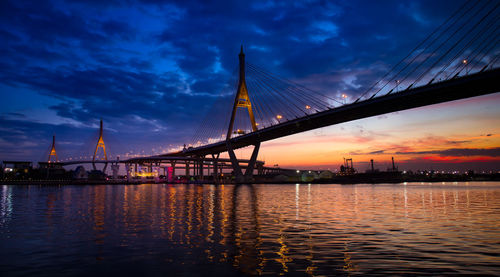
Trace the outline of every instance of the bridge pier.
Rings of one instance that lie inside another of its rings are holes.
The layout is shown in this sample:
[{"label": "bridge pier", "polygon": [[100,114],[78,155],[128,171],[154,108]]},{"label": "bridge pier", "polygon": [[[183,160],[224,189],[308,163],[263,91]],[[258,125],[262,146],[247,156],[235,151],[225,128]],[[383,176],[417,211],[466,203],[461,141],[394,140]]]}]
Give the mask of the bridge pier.
[{"label": "bridge pier", "polygon": [[193,175],[194,179],[197,179],[199,176],[199,162],[196,160],[194,160],[193,163]]},{"label": "bridge pier", "polygon": [[259,142],[255,144],[254,149],[252,153],[252,155],[248,163],[247,168],[245,174],[245,179],[251,181],[253,178],[253,173],[256,161],[260,147],[260,142]]},{"label": "bridge pier", "polygon": [[116,164],[112,164],[111,167],[113,175],[113,179],[115,180],[118,179],[118,175],[119,167],[120,167],[118,163],[114,163]]},{"label": "bridge pier", "polygon": [[171,162],[172,172],[171,170],[172,174],[172,175],[170,179],[173,181],[175,180],[175,168],[176,164],[175,162]]},{"label": "bridge pier", "polygon": [[213,164],[213,178],[215,184],[219,183],[218,172],[218,161],[220,154],[221,153],[216,154],[218,155],[212,154]]},{"label": "bridge pier", "polygon": [[228,150],[228,152],[233,170],[233,174],[235,178],[235,183],[248,183],[252,181],[253,177],[253,173],[256,161],[260,147],[260,142],[256,143],[252,152],[252,154],[244,174],[243,173],[241,167],[232,147],[230,142],[228,140],[226,143]]},{"label": "bridge pier", "polygon": [[204,178],[204,158],[205,158],[203,155],[199,161],[199,163],[200,175],[199,173],[200,180],[203,180]]},{"label": "bridge pier", "polygon": [[257,174],[259,175],[263,175],[263,170],[264,172],[263,165],[264,164],[258,164],[257,167]]}]

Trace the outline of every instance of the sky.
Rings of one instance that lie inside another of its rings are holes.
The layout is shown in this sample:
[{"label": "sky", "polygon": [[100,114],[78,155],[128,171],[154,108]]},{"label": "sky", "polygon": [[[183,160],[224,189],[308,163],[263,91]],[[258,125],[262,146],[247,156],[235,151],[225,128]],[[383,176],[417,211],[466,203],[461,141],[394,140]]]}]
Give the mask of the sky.
[{"label": "sky", "polygon": [[[464,2],[458,1],[257,1],[122,1],[4,1],[0,2],[0,144],[0,160],[46,161],[52,138],[55,134],[59,159],[85,159],[91,155],[96,144],[100,119],[104,120],[104,138],[110,158],[158,154],[180,149],[185,144],[189,145],[210,109],[223,98],[230,99],[231,91],[227,93],[228,83],[234,82],[240,46],[244,46],[247,61],[305,87],[335,97],[345,94],[349,103],[378,80],[456,10]],[[378,116],[323,128],[263,143],[258,157],[269,165],[309,169],[338,169],[344,158],[353,158],[355,167],[362,171],[368,168],[369,159],[374,159],[376,168],[385,170],[393,156],[400,169],[473,170],[500,170],[500,93]],[[251,148],[236,151],[238,156],[247,157]]]}]

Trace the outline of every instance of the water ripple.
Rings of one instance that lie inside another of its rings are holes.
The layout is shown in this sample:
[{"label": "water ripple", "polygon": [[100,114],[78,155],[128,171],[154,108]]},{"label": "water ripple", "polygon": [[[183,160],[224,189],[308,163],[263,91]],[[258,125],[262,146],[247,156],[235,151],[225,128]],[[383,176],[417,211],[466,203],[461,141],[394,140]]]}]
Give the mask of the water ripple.
[{"label": "water ripple", "polygon": [[2,186],[0,193],[0,272],[2,276],[56,276],[101,274],[124,275],[274,275],[312,276],[317,275],[460,275],[465,274],[500,275],[500,183],[477,183],[440,184],[320,185],[187,185],[149,184],[134,186]]}]

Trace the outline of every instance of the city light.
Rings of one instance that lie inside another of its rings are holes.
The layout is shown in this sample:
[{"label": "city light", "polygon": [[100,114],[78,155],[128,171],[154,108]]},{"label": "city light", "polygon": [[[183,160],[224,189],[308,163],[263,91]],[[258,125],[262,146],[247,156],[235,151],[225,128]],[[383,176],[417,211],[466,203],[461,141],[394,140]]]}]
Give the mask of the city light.
[{"label": "city light", "polygon": [[308,105],[305,106],[306,109],[310,109],[311,107]]}]

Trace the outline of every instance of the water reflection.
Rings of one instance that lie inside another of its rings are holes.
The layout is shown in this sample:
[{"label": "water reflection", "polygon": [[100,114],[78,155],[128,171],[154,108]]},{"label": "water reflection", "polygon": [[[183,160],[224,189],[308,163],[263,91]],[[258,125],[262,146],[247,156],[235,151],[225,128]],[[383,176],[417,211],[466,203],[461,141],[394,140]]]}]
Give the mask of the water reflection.
[{"label": "water reflection", "polygon": [[95,267],[106,267],[109,273],[132,272],[139,264],[150,272],[213,273],[259,275],[263,274],[348,275],[352,273],[371,274],[454,274],[467,273],[500,274],[498,269],[500,246],[500,183],[495,183],[452,184],[344,185],[188,185],[90,186],[18,187],[2,186],[0,198],[0,242],[10,250],[0,250],[2,261],[8,255],[14,262],[0,262],[1,266],[18,273],[55,274],[50,269],[56,264],[78,273],[89,273]]},{"label": "water reflection", "polygon": [[12,212],[12,189],[10,186],[4,185],[2,187],[2,191],[0,203],[0,226],[2,226],[10,219]]}]

